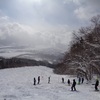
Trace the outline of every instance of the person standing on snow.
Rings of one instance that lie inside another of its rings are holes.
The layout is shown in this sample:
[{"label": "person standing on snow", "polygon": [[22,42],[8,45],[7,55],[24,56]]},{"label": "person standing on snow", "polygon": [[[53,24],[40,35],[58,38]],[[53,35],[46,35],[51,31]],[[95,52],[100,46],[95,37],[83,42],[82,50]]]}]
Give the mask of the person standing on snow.
[{"label": "person standing on snow", "polygon": [[38,76],[38,83],[36,84],[40,84],[40,76]]},{"label": "person standing on snow", "polygon": [[64,78],[62,78],[62,83],[64,83]]},{"label": "person standing on snow", "polygon": [[97,78],[95,85],[95,90],[98,91],[99,80]]},{"label": "person standing on snow", "polygon": [[82,77],[82,85],[84,81],[84,77]]},{"label": "person standing on snow", "polygon": [[73,81],[71,89],[73,92],[73,90],[76,91],[76,87],[74,86],[76,86],[76,82],[74,78]]},{"label": "person standing on snow", "polygon": [[34,76],[33,82],[34,80],[34,84],[32,85],[36,85],[36,78]]},{"label": "person standing on snow", "polygon": [[50,83],[50,75],[48,78],[48,83]]},{"label": "person standing on snow", "polygon": [[70,87],[70,82],[69,78],[67,82],[68,84]]},{"label": "person standing on snow", "polygon": [[79,85],[81,81],[81,77],[79,77],[78,79],[78,83]]}]

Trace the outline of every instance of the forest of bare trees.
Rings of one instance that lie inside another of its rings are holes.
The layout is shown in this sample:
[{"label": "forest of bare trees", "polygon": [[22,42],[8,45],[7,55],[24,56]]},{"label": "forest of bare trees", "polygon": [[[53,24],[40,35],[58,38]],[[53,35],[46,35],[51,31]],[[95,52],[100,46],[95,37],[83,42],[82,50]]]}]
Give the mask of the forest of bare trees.
[{"label": "forest of bare trees", "polygon": [[71,42],[71,46],[69,51],[67,52],[66,53],[64,58],[63,61],[58,64],[55,69],[54,72],[60,74],[74,74],[78,75],[80,74],[85,76],[87,80],[91,80],[94,74],[99,76],[100,74],[100,15],[98,15],[91,18],[91,25],[87,26],[89,27],[84,27],[80,28],[77,32],[73,32],[73,41]]}]

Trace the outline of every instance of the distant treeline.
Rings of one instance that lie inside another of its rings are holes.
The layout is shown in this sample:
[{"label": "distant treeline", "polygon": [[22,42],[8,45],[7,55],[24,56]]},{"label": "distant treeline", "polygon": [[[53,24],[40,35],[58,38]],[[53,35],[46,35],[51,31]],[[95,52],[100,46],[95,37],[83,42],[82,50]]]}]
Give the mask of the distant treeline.
[{"label": "distant treeline", "polygon": [[44,66],[46,66],[52,68],[56,67],[55,66],[55,65],[50,63],[47,61],[37,61],[32,59],[20,58],[12,57],[14,58],[6,58],[0,57],[0,69],[11,68],[21,67],[28,66],[41,66],[39,65]]}]

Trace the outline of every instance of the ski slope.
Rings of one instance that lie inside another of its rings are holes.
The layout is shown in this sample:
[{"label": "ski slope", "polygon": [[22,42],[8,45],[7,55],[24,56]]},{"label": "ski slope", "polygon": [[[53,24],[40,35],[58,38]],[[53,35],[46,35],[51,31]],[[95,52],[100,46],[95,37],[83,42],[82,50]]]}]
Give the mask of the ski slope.
[{"label": "ski slope", "polygon": [[[90,84],[86,84],[86,83],[79,85],[76,86],[77,92],[73,91],[74,92],[70,91],[70,87],[72,86],[68,86],[67,83],[66,84],[68,78],[72,79],[71,80],[75,78],[76,77],[60,75],[53,74],[53,73],[52,69],[46,67],[40,66],[36,66],[34,67],[15,68],[7,69],[0,70],[0,100],[100,100],[100,92],[95,92],[94,90],[94,86]],[[34,86],[33,84],[33,80],[34,76],[37,80],[37,78],[40,74],[41,80],[41,81],[39,85]],[[61,83],[61,78],[64,77],[66,82],[65,81],[65,84]],[[48,77],[51,76],[51,82],[52,83],[48,84]],[[77,82],[77,79],[76,80]]]}]

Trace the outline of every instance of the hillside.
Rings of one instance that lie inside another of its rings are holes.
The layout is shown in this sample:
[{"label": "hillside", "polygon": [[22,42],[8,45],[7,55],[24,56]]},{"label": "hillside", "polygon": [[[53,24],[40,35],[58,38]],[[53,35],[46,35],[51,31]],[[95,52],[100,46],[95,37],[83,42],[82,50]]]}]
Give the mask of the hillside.
[{"label": "hillside", "polygon": [[41,66],[39,65],[43,66],[46,66],[52,68],[56,67],[54,66],[56,65],[48,62],[49,61],[44,60],[40,61],[42,60],[38,60],[38,61],[33,59],[21,58],[11,57],[13,58],[5,58],[1,57],[0,60],[0,69],[11,68],[21,67],[28,66]]},{"label": "hillside", "polygon": [[61,53],[60,50],[57,49],[57,50],[53,48],[39,48],[41,49],[25,46],[1,46],[0,49],[0,69],[7,68],[23,67],[26,66],[38,66],[40,65],[54,68],[56,63],[58,63],[61,58],[62,60],[63,55],[62,51]]},{"label": "hillside", "polygon": [[[94,87],[91,82],[91,84],[86,84],[86,81],[84,84],[78,85],[76,87],[78,91],[76,92],[74,92],[70,91],[70,85],[69,87],[65,81],[65,84],[61,83],[61,78],[64,77],[66,82],[69,77],[71,80],[75,78],[75,77],[60,75],[53,74],[53,73],[52,69],[45,67],[41,66],[37,66],[33,67],[29,67],[19,68],[15,68],[0,70],[0,100],[34,100],[68,100],[99,100],[100,98],[100,92],[94,92]],[[40,85],[33,86],[33,80],[34,76],[37,80],[37,78],[40,74],[41,80],[41,81]],[[49,75],[50,77],[51,75],[51,83],[49,84],[47,83]],[[76,80],[77,82],[77,79]]]}]

